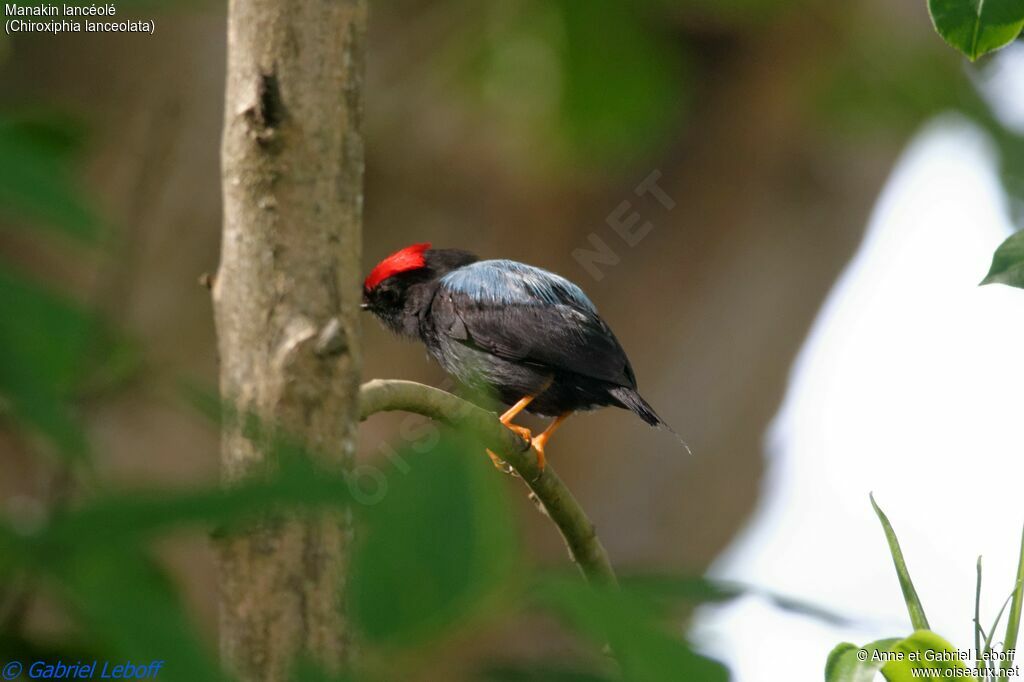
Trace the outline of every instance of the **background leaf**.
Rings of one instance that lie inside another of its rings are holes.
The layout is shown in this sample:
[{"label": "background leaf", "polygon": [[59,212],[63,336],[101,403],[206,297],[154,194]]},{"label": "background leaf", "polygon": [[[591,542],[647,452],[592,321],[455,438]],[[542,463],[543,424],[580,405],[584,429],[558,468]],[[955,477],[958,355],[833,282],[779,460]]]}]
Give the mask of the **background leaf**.
[{"label": "background leaf", "polygon": [[65,403],[70,389],[85,376],[89,356],[100,329],[98,319],[80,306],[40,286],[0,268],[0,395],[6,400],[18,419],[48,437],[57,447],[58,451],[71,456],[80,456],[88,452],[84,434]]},{"label": "background leaf", "polygon": [[260,514],[292,512],[303,509],[348,506],[348,483],[338,474],[317,469],[306,454],[288,448],[271,455],[277,465],[272,476],[265,479],[254,478],[227,490],[215,485],[205,490],[159,491],[107,494],[59,516],[33,533],[20,534],[0,523],[0,583],[7,584],[13,572],[49,587],[68,605],[88,647],[101,660],[143,662],[165,659],[159,678],[186,682],[220,681],[224,679],[214,656],[202,642],[201,635],[185,615],[174,586],[150,558],[146,548],[157,534],[187,526],[242,523]]},{"label": "background leaf", "polygon": [[682,54],[675,52],[667,38],[659,40],[657,34],[643,25],[643,15],[635,6],[616,0],[592,0],[582,3],[572,0],[559,0],[558,5],[565,37],[561,56],[563,85],[561,107],[562,123],[569,138],[580,152],[590,156],[621,158],[625,150],[644,150],[663,138],[670,123],[680,114],[683,88]]},{"label": "background leaf", "polygon": [[39,224],[56,229],[79,240],[94,241],[99,238],[101,223],[88,202],[73,184],[67,161],[76,144],[74,132],[61,135],[61,127],[50,121],[40,121],[35,124],[19,119],[0,119],[0,210],[34,220]]},{"label": "background leaf", "polygon": [[110,662],[126,659],[136,664],[164,661],[158,678],[180,682],[219,682],[225,679],[213,655],[201,643],[185,615],[170,581],[143,553],[127,548],[116,551],[108,549],[101,552],[85,552],[57,565],[55,573],[92,636],[107,650]]},{"label": "background leaf", "polygon": [[806,602],[760,588],[730,582],[714,580],[703,577],[675,576],[664,574],[624,575],[619,578],[620,585],[631,594],[638,598],[642,598],[657,606],[681,602],[693,605],[707,603],[723,603],[745,596],[759,596],[781,610],[817,619],[837,625],[849,625],[851,620],[843,616]]},{"label": "background leaf", "polygon": [[179,491],[137,491],[107,494],[61,516],[31,535],[20,536],[0,524],[0,549],[11,548],[12,559],[34,570],[45,568],[54,556],[69,557],[84,553],[140,546],[158,534],[182,527],[207,526],[242,523],[258,514],[291,510],[346,506],[351,499],[348,484],[340,475],[320,470],[309,461],[308,455],[289,452],[273,454],[277,461],[277,472],[267,480],[252,479],[228,489],[217,486],[206,489]]}]

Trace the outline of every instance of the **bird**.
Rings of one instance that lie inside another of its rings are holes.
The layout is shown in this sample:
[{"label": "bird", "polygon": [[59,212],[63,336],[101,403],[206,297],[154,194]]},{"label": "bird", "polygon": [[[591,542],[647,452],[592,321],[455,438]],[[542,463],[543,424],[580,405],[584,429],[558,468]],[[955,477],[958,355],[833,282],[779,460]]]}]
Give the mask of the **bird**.
[{"label": "bird", "polygon": [[[582,289],[568,279],[538,267],[507,259],[483,260],[466,250],[433,247],[430,243],[418,243],[399,250],[380,261],[364,279],[361,308],[373,314],[388,329],[400,337],[420,340],[434,359],[461,384],[484,390],[509,407],[499,418],[500,422],[532,445],[540,472],[545,468],[545,449],[554,433],[572,413],[611,406],[630,410],[651,426],[674,432],[639,393],[633,368],[619,341]],[[553,419],[539,435],[512,421],[524,411]],[[495,466],[510,473],[510,468],[488,449]]]}]

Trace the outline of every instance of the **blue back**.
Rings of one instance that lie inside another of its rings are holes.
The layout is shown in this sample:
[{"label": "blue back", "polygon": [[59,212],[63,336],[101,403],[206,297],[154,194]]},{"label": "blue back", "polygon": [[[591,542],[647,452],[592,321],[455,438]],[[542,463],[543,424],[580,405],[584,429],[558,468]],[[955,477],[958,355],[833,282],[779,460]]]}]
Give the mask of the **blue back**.
[{"label": "blue back", "polygon": [[546,270],[511,260],[501,259],[480,261],[459,268],[443,276],[440,284],[452,291],[461,293],[479,302],[500,305],[568,305],[576,309],[596,314],[596,307],[579,287],[565,278]]}]

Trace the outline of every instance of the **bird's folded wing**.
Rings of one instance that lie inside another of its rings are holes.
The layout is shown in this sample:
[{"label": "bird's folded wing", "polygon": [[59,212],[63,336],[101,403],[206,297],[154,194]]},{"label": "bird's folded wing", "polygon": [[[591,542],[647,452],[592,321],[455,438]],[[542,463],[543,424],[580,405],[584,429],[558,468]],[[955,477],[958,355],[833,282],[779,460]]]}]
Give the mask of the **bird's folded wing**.
[{"label": "bird's folded wing", "polygon": [[442,288],[435,297],[431,310],[437,332],[506,360],[525,363],[557,371],[568,372],[626,387],[635,388],[635,377],[626,355],[606,323],[592,310],[582,309],[568,302],[502,302],[480,301],[467,294]]}]

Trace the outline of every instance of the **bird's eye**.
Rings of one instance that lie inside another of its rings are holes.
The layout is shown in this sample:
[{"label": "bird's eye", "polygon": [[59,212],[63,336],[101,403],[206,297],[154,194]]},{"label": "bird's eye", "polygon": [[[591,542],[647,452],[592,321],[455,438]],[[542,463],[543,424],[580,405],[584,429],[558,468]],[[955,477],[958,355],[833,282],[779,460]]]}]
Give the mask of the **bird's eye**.
[{"label": "bird's eye", "polygon": [[377,297],[380,302],[387,305],[392,305],[398,302],[400,296],[398,290],[389,286],[380,286]]}]

